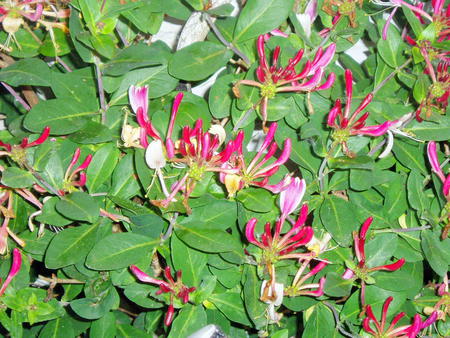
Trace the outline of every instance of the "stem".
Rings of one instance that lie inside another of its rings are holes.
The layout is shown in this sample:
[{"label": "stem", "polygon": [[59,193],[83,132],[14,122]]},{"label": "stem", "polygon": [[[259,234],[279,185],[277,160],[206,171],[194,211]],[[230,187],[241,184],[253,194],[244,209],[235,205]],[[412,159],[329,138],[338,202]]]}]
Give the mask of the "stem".
[{"label": "stem", "polygon": [[378,84],[378,85],[372,92],[373,95],[375,96],[376,93],[391,79],[404,68],[412,62],[412,58],[409,58],[405,63],[398,67],[392,72],[382,81]]},{"label": "stem", "polygon": [[59,192],[48,183],[45,180],[40,174],[36,172],[34,168],[33,168],[26,162],[24,163],[23,163],[25,168],[32,173],[35,178],[50,192],[57,196],[61,196]]},{"label": "stem", "polygon": [[53,278],[46,277],[39,275],[37,278],[50,283],[63,284],[85,284],[85,282],[74,279],[62,279],[53,277]]},{"label": "stem", "polygon": [[55,57],[56,61],[68,72],[72,72],[72,70],[60,57],[56,56]]},{"label": "stem", "polygon": [[367,155],[369,156],[373,156],[386,142],[386,139],[384,139],[384,140],[380,142],[374,147],[369,151]]},{"label": "stem", "polygon": [[10,86],[4,82],[1,82],[1,83],[10,94],[23,106],[25,110],[29,111],[31,108],[19,94]]},{"label": "stem", "polygon": [[166,232],[161,239],[163,241],[167,240],[171,235],[178,216],[178,212],[175,212],[173,215],[172,219],[170,221],[169,226]]},{"label": "stem", "polygon": [[336,323],[336,329],[343,335],[349,337],[355,337],[355,335],[351,333],[346,331],[343,327],[343,325],[340,320],[338,311],[334,307],[333,305],[325,301],[322,303],[327,306],[332,312]]},{"label": "stem", "polygon": [[124,46],[127,47],[130,45],[130,44],[123,34],[120,31],[116,26],[116,32]]},{"label": "stem", "polygon": [[252,106],[251,108],[246,111],[238,121],[233,129],[233,132],[237,132],[242,124],[248,119],[251,113],[255,110],[255,106]]},{"label": "stem", "polygon": [[217,37],[226,47],[230,49],[236,54],[243,60],[247,67],[251,64],[247,56],[238,50],[232,43],[228,42],[224,36],[222,34],[209,15],[210,14],[204,13],[203,17],[204,17],[206,21],[213,31]]},{"label": "stem", "polygon": [[100,61],[98,57],[94,56],[95,67],[96,69],[97,80],[99,95],[101,110],[101,114],[102,118],[101,118],[103,125],[106,121],[106,112],[107,108],[103,84],[102,75],[100,68]]}]

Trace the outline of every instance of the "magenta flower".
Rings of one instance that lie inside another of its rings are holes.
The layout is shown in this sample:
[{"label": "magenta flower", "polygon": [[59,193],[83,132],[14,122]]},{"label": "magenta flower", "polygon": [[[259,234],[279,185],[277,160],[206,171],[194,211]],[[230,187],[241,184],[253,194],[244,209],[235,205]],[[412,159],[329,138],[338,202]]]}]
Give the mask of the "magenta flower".
[{"label": "magenta flower", "polygon": [[352,73],[348,68],[345,72],[345,77],[347,100],[344,110],[342,110],[341,100],[337,99],[334,106],[330,111],[328,115],[327,124],[335,130],[332,136],[336,142],[342,144],[343,149],[346,154],[349,154],[347,142],[350,136],[357,135],[380,136],[386,133],[390,126],[395,122],[387,121],[380,125],[366,126],[365,123],[370,113],[367,112],[360,116],[359,115],[369,104],[373,98],[373,94],[371,93],[367,95],[353,113],[354,114],[350,114],[353,92],[353,78]]},{"label": "magenta flower", "polygon": [[278,65],[278,61],[281,49],[278,45],[273,53],[271,66],[267,60],[265,50],[265,39],[263,34],[257,38],[257,50],[259,58],[259,65],[256,71],[256,75],[259,82],[251,80],[241,80],[238,84],[250,85],[260,88],[262,100],[261,98],[260,110],[264,125],[267,120],[267,110],[268,100],[275,97],[276,93],[283,92],[308,92],[329,89],[335,81],[335,73],[331,73],[323,84],[320,83],[324,74],[324,69],[333,59],[336,48],[334,43],[329,46],[325,51],[321,48],[319,48],[312,62],[308,60],[301,71],[297,74],[295,67],[301,60],[304,53],[303,49],[298,52],[294,58],[290,59],[286,67],[282,67]]},{"label": "magenta flower", "polygon": [[6,290],[6,289],[11,282],[13,278],[17,275],[20,270],[22,262],[22,258],[20,250],[16,248],[13,249],[13,254],[12,265],[8,275],[7,276],[0,289],[0,296],[4,294]]},{"label": "magenta flower", "polygon": [[143,282],[157,285],[160,289],[154,294],[158,295],[164,293],[170,293],[170,302],[166,316],[164,322],[166,326],[170,325],[173,319],[174,315],[174,308],[173,304],[174,300],[174,297],[177,297],[184,304],[189,303],[189,294],[195,291],[196,289],[194,286],[189,288],[184,285],[182,281],[182,274],[181,270],[176,272],[176,281],[172,278],[171,270],[169,266],[164,269],[164,274],[166,281],[161,280],[150,277],[136,266],[132,265],[130,268],[131,272],[136,276],[136,278]]},{"label": "magenta flower", "polygon": [[0,141],[0,147],[6,149],[6,151],[0,151],[0,156],[5,155],[9,156],[16,162],[20,164],[26,160],[26,153],[25,149],[40,145],[46,141],[49,136],[50,132],[50,127],[46,126],[41,135],[33,142],[29,143],[28,137],[23,138],[21,143],[18,145],[13,145]]},{"label": "magenta flower", "polygon": [[258,221],[256,218],[250,219],[247,223],[245,231],[245,236],[250,243],[257,246],[263,250],[263,261],[266,263],[272,263],[277,260],[297,258],[298,259],[311,256],[310,253],[292,253],[298,248],[307,244],[313,238],[313,229],[308,226],[304,226],[308,213],[308,208],[306,204],[302,206],[302,207],[298,218],[289,231],[282,235],[282,230],[284,223],[284,219],[281,218],[276,221],[274,231],[272,230],[270,221],[266,223],[264,232],[261,236],[261,240],[257,240],[255,236],[255,227]]},{"label": "magenta flower", "polygon": [[435,172],[442,182],[443,184],[443,192],[444,196],[448,199],[450,199],[450,174],[447,175],[447,178],[444,174],[440,166],[440,164],[437,155],[436,146],[436,142],[432,141],[428,143],[427,149],[427,153],[430,164],[432,168],[432,171]]},{"label": "magenta flower", "polygon": [[434,323],[437,318],[437,311],[433,312],[425,321],[422,321],[421,316],[417,314],[414,317],[413,324],[401,326],[396,328],[395,325],[406,315],[403,311],[394,317],[389,326],[386,329],[386,319],[389,306],[393,299],[393,297],[388,297],[384,303],[382,310],[381,322],[374,315],[370,304],[366,306],[366,316],[363,321],[363,329],[367,332],[371,334],[376,338],[391,338],[395,337],[416,338],[420,331]]},{"label": "magenta flower", "polygon": [[243,149],[244,132],[240,130],[234,142],[234,152],[230,157],[228,162],[223,165],[223,169],[235,169],[235,173],[230,173],[222,172],[220,175],[221,182],[224,183],[231,197],[239,190],[249,186],[256,186],[264,188],[276,193],[285,188],[290,181],[290,176],[288,176],[279,183],[275,185],[268,184],[270,177],[275,174],[278,170],[289,158],[291,150],[291,141],[289,138],[285,140],[282,151],[278,159],[270,163],[279,147],[273,139],[277,128],[277,123],[273,122],[270,126],[264,141],[252,161],[247,165],[244,158]]}]

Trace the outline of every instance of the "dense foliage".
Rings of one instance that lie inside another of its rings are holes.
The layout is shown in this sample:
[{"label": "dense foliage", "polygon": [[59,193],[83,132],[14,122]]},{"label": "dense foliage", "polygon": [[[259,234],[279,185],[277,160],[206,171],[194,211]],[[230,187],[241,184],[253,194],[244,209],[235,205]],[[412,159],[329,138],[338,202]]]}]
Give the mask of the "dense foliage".
[{"label": "dense foliage", "polygon": [[[0,132],[1,212],[0,243],[1,264],[0,319],[2,334],[14,337],[155,337],[210,337],[219,333],[231,337],[383,337],[450,336],[450,296],[448,285],[450,210],[450,119],[448,111],[450,88],[449,64],[450,8],[443,0],[412,2],[405,0],[246,0],[237,1],[173,0],[71,0],[10,0],[1,3],[0,61],[1,111],[6,127]],[[173,20],[184,23],[176,47],[158,39]],[[366,50],[362,62],[349,49],[357,43]]]}]

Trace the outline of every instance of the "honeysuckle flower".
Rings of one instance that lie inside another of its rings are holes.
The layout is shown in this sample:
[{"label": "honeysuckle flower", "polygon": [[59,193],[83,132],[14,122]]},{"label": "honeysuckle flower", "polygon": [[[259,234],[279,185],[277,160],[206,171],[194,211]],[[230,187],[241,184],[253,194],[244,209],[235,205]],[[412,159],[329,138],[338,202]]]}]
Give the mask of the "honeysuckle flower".
[{"label": "honeysuckle flower", "polygon": [[288,137],[284,142],[283,148],[279,158],[272,162],[269,162],[278,150],[278,146],[274,140],[274,136],[277,128],[277,123],[273,122],[270,126],[263,143],[250,163],[246,166],[243,150],[244,131],[240,131],[237,136],[234,142],[234,152],[230,157],[228,162],[223,165],[224,169],[229,169],[234,168],[237,172],[230,174],[225,172],[221,173],[220,178],[221,182],[225,184],[230,197],[232,197],[239,190],[249,186],[256,186],[264,188],[276,193],[285,188],[290,182],[290,176],[285,177],[279,184],[273,185],[268,184],[270,177],[275,174],[278,170],[289,158],[291,150],[291,141]]},{"label": "honeysuckle flower", "polygon": [[432,170],[439,178],[442,181],[443,185],[443,193],[447,200],[450,200],[450,175],[449,173],[446,177],[443,172],[438,159],[437,154],[436,148],[436,144],[434,141],[430,141],[427,146],[427,153],[430,165],[431,165]]},{"label": "honeysuckle flower", "polygon": [[327,232],[322,236],[322,237],[318,238],[314,235],[311,240],[311,241],[307,243],[307,249],[317,257],[322,253],[332,249],[332,248],[328,249],[328,247],[329,243],[332,238],[331,234]]},{"label": "honeysuckle flower", "polygon": [[87,169],[91,162],[93,157],[91,154],[87,155],[83,162],[79,166],[74,169],[74,167],[77,163],[79,159],[82,150],[78,147],[75,151],[70,163],[65,173],[64,178],[63,185],[63,189],[59,191],[62,196],[67,192],[72,192],[76,190],[76,188],[83,187],[86,183],[87,178],[85,170]]},{"label": "honeysuckle flower", "polygon": [[372,284],[376,281],[370,275],[371,272],[378,271],[395,271],[401,268],[405,264],[405,259],[402,258],[393,263],[372,267],[367,266],[366,261],[365,246],[367,233],[373,221],[373,217],[368,217],[361,227],[359,233],[354,230],[353,234],[355,255],[358,263],[356,264],[350,261],[346,261],[347,268],[342,277],[344,279],[360,279],[361,283],[361,303],[363,307],[366,305],[365,300],[365,284]]},{"label": "honeysuckle flower", "polygon": [[154,294],[158,295],[164,293],[170,293],[170,303],[165,317],[164,324],[169,327],[173,319],[174,315],[174,298],[176,297],[184,304],[189,303],[189,294],[195,291],[196,289],[194,286],[189,288],[183,284],[182,279],[182,271],[178,270],[176,273],[176,281],[172,276],[170,267],[168,265],[164,270],[164,276],[166,281],[153,278],[148,275],[141,270],[137,266],[133,265],[130,268],[131,272],[135,275],[137,279],[145,283],[153,284],[159,286],[159,290]]},{"label": "honeysuckle flower", "polygon": [[45,142],[49,136],[50,132],[50,127],[46,126],[40,136],[36,140],[32,142],[28,142],[28,137],[23,138],[21,143],[17,145],[13,145],[0,141],[0,147],[5,149],[7,151],[0,151],[0,156],[5,155],[9,156],[11,159],[20,165],[24,164],[26,160],[26,149],[37,146]]},{"label": "honeysuckle flower", "polygon": [[318,1],[316,0],[310,0],[307,4],[305,9],[304,9],[303,13],[300,13],[296,14],[297,19],[302,27],[305,34],[309,39],[311,35],[311,28],[318,15],[317,4],[318,6]]},{"label": "honeysuckle flower", "polygon": [[0,289],[0,296],[2,296],[11,282],[13,278],[17,275],[20,270],[22,263],[22,256],[20,250],[14,247],[13,251],[13,255],[11,268],[7,276]]},{"label": "honeysuckle flower", "polygon": [[151,142],[150,143],[147,148],[145,154],[145,159],[148,166],[152,169],[159,169],[163,168],[166,164],[166,160],[164,152],[164,148],[161,140],[155,140]]},{"label": "honeysuckle flower", "polygon": [[347,142],[350,136],[357,135],[380,136],[386,133],[388,129],[394,122],[390,121],[387,121],[379,125],[367,126],[364,124],[370,114],[367,112],[360,116],[359,115],[369,104],[373,98],[373,94],[369,93],[362,101],[355,111],[351,115],[350,111],[353,93],[353,78],[352,73],[348,68],[345,72],[346,93],[347,99],[344,110],[342,108],[341,100],[337,99],[334,106],[330,111],[328,115],[327,122],[328,125],[335,130],[332,135],[334,140],[342,145],[344,151],[347,155],[351,155],[347,146]]},{"label": "honeysuckle flower", "polygon": [[257,38],[257,50],[259,58],[259,65],[256,71],[257,81],[244,79],[239,81],[237,85],[243,84],[253,86],[260,88],[261,102],[259,107],[264,125],[267,120],[267,110],[268,100],[274,98],[277,93],[282,92],[308,92],[329,89],[335,81],[335,74],[331,72],[326,81],[322,85],[320,83],[324,74],[324,70],[334,57],[336,46],[333,42],[324,52],[321,47],[317,51],[313,61],[307,61],[301,72],[297,73],[295,66],[299,63],[303,56],[305,50],[301,49],[292,59],[289,59],[288,65],[284,67],[278,66],[279,57],[281,50],[279,46],[276,47],[273,53],[271,66],[267,61],[265,49],[265,40],[263,34]]},{"label": "honeysuckle flower", "polygon": [[300,178],[296,177],[291,182],[287,188],[280,193],[280,208],[282,212],[281,218],[285,218],[295,210],[301,202],[303,197],[306,190],[306,184],[305,180]]},{"label": "honeysuckle flower", "polygon": [[420,331],[434,323],[437,318],[437,312],[433,312],[425,321],[422,321],[421,317],[418,313],[414,317],[413,323],[409,325],[404,325],[399,327],[395,327],[398,322],[405,316],[405,312],[398,313],[392,320],[388,328],[386,323],[388,308],[394,297],[388,297],[384,303],[382,309],[381,322],[374,315],[370,304],[366,306],[366,316],[363,321],[363,328],[366,332],[371,334],[376,338],[391,338],[396,337],[411,338],[415,338]]},{"label": "honeysuckle flower", "polygon": [[299,253],[293,252],[298,248],[308,243],[311,239],[313,235],[313,229],[308,226],[304,226],[308,213],[308,208],[306,204],[304,204],[301,209],[298,219],[291,227],[291,229],[282,235],[282,231],[284,223],[283,217],[276,221],[274,230],[272,230],[271,223],[267,222],[265,226],[265,231],[261,236],[261,240],[256,239],[255,234],[255,227],[258,221],[255,217],[248,221],[245,230],[245,236],[249,242],[263,250],[262,257],[262,263],[267,264],[271,264],[283,259],[299,259],[312,256],[308,253]]},{"label": "honeysuckle flower", "polygon": [[306,281],[314,276],[320,272],[328,263],[328,261],[319,261],[310,271],[303,275],[303,274],[310,263],[312,258],[303,261],[295,276],[291,286],[285,289],[285,294],[291,297],[302,296],[300,295],[306,296],[321,297],[324,293],[324,289],[326,278],[324,277],[320,278],[319,283],[313,283],[305,284]]}]

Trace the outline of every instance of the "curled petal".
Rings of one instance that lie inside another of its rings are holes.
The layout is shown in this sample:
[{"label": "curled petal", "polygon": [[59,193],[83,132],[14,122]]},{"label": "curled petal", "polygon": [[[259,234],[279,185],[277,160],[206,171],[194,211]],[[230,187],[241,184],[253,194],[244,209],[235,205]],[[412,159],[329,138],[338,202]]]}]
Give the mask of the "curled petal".
[{"label": "curled petal", "polygon": [[384,41],[385,39],[386,41],[387,37],[388,30],[394,15],[399,7],[394,7],[394,8],[387,19],[382,31],[382,37]]},{"label": "curled petal", "polygon": [[328,126],[333,127],[337,127],[336,120],[338,114],[341,114],[341,103],[339,99],[337,99],[335,105],[330,111],[328,115],[327,122]]},{"label": "curled petal", "polygon": [[354,273],[351,269],[347,268],[342,276],[342,277],[344,280],[348,280],[354,277],[355,274]]},{"label": "curled petal", "polygon": [[176,96],[173,103],[172,109],[171,116],[167,133],[166,138],[171,138],[175,121],[177,113],[178,113],[179,107],[183,98],[184,94],[181,92],[179,92]]},{"label": "curled petal", "polygon": [[450,195],[450,173],[446,178],[444,182],[443,188],[443,192],[444,196],[449,197]]},{"label": "curled petal", "polygon": [[256,240],[254,232],[257,221],[257,219],[255,218],[253,218],[248,221],[246,226],[245,233],[247,240],[251,243],[262,248],[263,246],[260,242]]},{"label": "curled petal", "polygon": [[39,145],[46,141],[46,140],[49,136],[50,132],[50,127],[46,126],[43,131],[39,138],[32,142],[26,145],[26,149],[27,148]]},{"label": "curled petal", "polygon": [[371,318],[367,317],[363,319],[362,325],[364,330],[369,333],[375,336],[376,334],[376,333],[370,326],[370,319]]},{"label": "curled petal", "polygon": [[333,73],[330,73],[325,83],[324,83],[316,89],[319,90],[326,90],[330,88],[331,88],[335,81],[336,77],[337,76]]},{"label": "curled petal", "polygon": [[130,268],[131,272],[135,275],[137,279],[143,282],[148,283],[154,284],[159,286],[163,286],[169,288],[170,288],[170,286],[167,282],[150,277],[136,266],[132,265]]},{"label": "curled petal", "polygon": [[363,224],[360,230],[360,237],[363,241],[366,237],[367,232],[373,221],[373,217],[368,217],[364,223]]},{"label": "curled petal", "polygon": [[390,121],[387,121],[383,123],[384,124],[364,127],[360,129],[356,130],[352,130],[352,135],[367,135],[376,137],[385,134],[388,130],[390,126]]},{"label": "curled petal", "polygon": [[161,141],[162,140],[155,140],[150,143],[146,149],[145,154],[145,160],[148,166],[152,169],[158,169],[163,168],[166,164],[166,159],[164,153],[163,145]]},{"label": "curled petal", "polygon": [[7,287],[15,276],[17,275],[20,270],[22,263],[22,256],[20,250],[14,247],[13,252],[12,265],[8,275],[2,286],[0,290],[0,297],[4,293]]},{"label": "curled petal", "polygon": [[142,109],[143,117],[145,121],[148,121],[148,86],[140,87],[130,86],[129,91],[129,98],[132,109],[136,115],[140,107]]},{"label": "curled petal", "polygon": [[404,265],[406,259],[402,258],[397,261],[397,262],[390,264],[380,266],[376,267],[370,269],[370,271],[375,271],[382,270],[391,271],[395,271],[399,269]]}]

